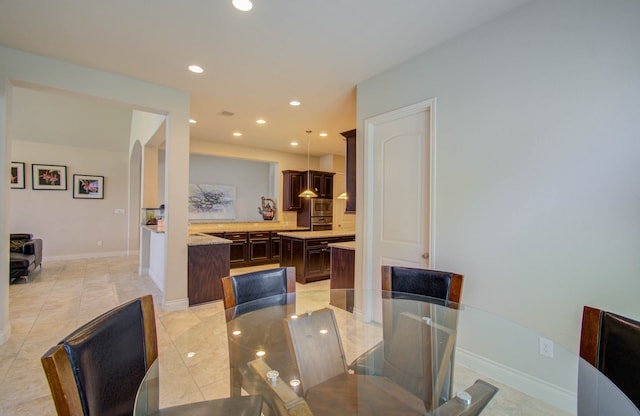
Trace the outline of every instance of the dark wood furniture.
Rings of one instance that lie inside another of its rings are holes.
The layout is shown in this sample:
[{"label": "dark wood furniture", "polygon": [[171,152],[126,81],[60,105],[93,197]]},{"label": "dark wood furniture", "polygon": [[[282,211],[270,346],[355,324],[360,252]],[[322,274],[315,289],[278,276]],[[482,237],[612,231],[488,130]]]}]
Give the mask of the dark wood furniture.
[{"label": "dark wood furniture", "polygon": [[188,248],[188,297],[190,306],[202,303],[223,299],[223,294],[220,280],[224,277],[229,275],[230,271],[230,243],[222,244],[190,245]]},{"label": "dark wood furniture", "polygon": [[[158,348],[153,299],[150,294],[120,305],[80,327],[43,355],[41,360],[51,391],[58,415],[77,416],[92,414],[121,415],[134,415],[137,393],[152,366],[157,362]],[[193,414],[197,411],[212,415],[239,414],[259,416],[262,409],[262,399],[258,397],[222,399],[184,405],[174,408],[162,409],[161,414],[173,415],[182,414]],[[158,414],[158,402],[153,400],[144,404],[149,413]]]},{"label": "dark wood furniture", "polygon": [[298,196],[303,190],[306,185],[306,179],[303,172],[290,170],[282,171],[283,175],[283,211],[296,211],[302,208],[301,198]]},{"label": "dark wood furniture", "polygon": [[619,315],[584,305],[583,312],[580,342],[580,357],[597,369],[606,376],[640,409],[640,322]]},{"label": "dark wood furniture", "polygon": [[397,292],[426,296],[450,302],[456,303],[460,302],[462,288],[464,276],[456,273],[424,269],[395,266],[381,265],[382,283],[382,291]]},{"label": "dark wood furniture", "polygon": [[[336,236],[330,232],[325,237],[321,234],[291,233],[281,234],[281,250],[280,265],[284,267],[291,266],[296,267],[296,281],[304,284],[310,282],[326,279],[330,277],[331,267],[331,252],[328,245],[332,243],[351,241],[355,240],[355,234],[348,233],[344,235]],[[319,235],[318,238],[305,236]],[[292,236],[295,234],[300,236]]]},{"label": "dark wood furniture", "polygon": [[346,187],[347,199],[345,213],[356,213],[356,129],[347,131],[340,133],[346,139]]},{"label": "dark wood furniture", "polygon": [[[443,384],[432,391],[439,394],[439,398],[427,396],[419,390],[417,382],[406,381],[400,373],[396,375],[393,364],[389,365],[391,359],[389,346],[394,336],[394,329],[403,313],[410,313],[422,316],[430,316],[430,311],[418,311],[411,308],[407,309],[401,302],[397,303],[390,302],[390,298],[405,299],[425,299],[432,303],[442,305],[436,324],[456,330],[458,317],[457,307],[460,300],[463,280],[463,275],[447,272],[405,267],[382,265],[381,270],[382,279],[381,284],[383,300],[383,342],[375,346],[352,362],[349,367],[357,373],[391,376],[396,381],[423,398],[428,406],[436,406],[449,400],[453,392],[453,384],[451,378],[455,355],[452,351],[447,360],[449,367],[444,375]],[[426,370],[416,375],[418,380],[421,374],[430,374]],[[404,355],[412,353],[409,351],[403,351]],[[372,369],[382,369],[382,373],[377,370]]]},{"label": "dark wood furniture", "polygon": [[335,173],[331,172],[313,171],[309,171],[304,174],[307,175],[311,175],[311,181],[310,179],[311,186],[316,194],[317,194],[319,198],[333,199],[333,178]]},{"label": "dark wood furniture", "polygon": [[221,287],[224,295],[223,300],[225,310],[235,307],[241,304],[251,302],[260,299],[280,295],[295,294],[295,270],[293,267],[279,268],[258,271],[232,276],[227,276],[221,279]]},{"label": "dark wood furniture", "polygon": [[328,308],[319,309],[300,316],[286,318],[287,332],[287,342],[298,372],[303,396],[317,385],[331,378],[347,372],[347,368],[344,352],[334,312]]},{"label": "dark wood furniture", "polygon": [[331,245],[330,274],[330,289],[332,289],[330,293],[330,304],[345,310],[349,312],[353,312],[354,302],[353,291],[339,291],[334,289],[354,289],[355,259],[355,252],[354,248],[345,246],[340,244]]},{"label": "dark wood furniture", "polygon": [[300,211],[303,207],[303,198],[297,196],[307,187],[307,182],[319,198],[333,199],[333,176],[336,174],[332,172],[314,171],[315,170],[305,171],[283,170],[283,211]]},{"label": "dark wood furniture", "polygon": [[289,230],[277,231],[269,231],[257,230],[255,231],[239,231],[229,232],[207,233],[206,234],[215,236],[231,240],[230,249],[230,268],[234,268],[254,266],[268,264],[278,264],[280,260],[280,249],[281,243],[279,233],[288,231]]}]

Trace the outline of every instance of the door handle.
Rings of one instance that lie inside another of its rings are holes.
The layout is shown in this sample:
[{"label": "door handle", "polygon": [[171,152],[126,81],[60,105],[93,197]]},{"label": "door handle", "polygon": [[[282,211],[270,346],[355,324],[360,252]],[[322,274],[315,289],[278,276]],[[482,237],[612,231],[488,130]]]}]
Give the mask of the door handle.
[{"label": "door handle", "polygon": [[421,257],[426,260],[430,259],[429,258],[429,254],[430,253],[427,252],[423,253]]}]

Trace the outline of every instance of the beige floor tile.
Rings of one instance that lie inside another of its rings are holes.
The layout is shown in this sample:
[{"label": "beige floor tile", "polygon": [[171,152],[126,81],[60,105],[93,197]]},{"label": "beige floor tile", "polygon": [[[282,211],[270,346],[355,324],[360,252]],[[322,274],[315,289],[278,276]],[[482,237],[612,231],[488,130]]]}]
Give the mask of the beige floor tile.
[{"label": "beige floor tile", "polygon": [[[221,302],[211,302],[182,311],[164,312],[159,305],[162,295],[149,276],[138,276],[138,260],[136,256],[44,262],[42,269],[28,282],[9,285],[11,336],[0,348],[0,415],[5,416],[39,415],[47,416],[56,414],[44,373],[39,358],[52,346],[79,326],[102,313],[124,302],[149,293],[154,296],[161,377],[160,394],[160,406],[164,407],[198,401],[229,397],[229,368],[215,363],[225,362],[228,355],[225,319]],[[501,390],[482,415],[566,415],[560,411],[510,388],[497,384]],[[345,353],[349,362],[379,341],[382,329],[379,325],[358,323],[348,312],[332,307],[342,332],[359,331],[360,341],[355,343],[344,342]],[[298,313],[325,307],[329,300],[329,280],[296,285],[296,291],[318,291],[305,304],[296,306]],[[456,369],[455,391],[468,387],[480,376],[470,370]],[[263,268],[232,269],[232,274],[239,274]]]}]

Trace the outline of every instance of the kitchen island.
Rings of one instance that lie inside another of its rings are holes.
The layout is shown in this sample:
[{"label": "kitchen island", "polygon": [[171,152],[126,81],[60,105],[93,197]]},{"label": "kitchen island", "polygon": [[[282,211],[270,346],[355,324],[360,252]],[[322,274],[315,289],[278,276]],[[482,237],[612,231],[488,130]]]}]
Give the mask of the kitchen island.
[{"label": "kitchen island", "polygon": [[355,253],[355,241],[346,242],[328,244],[331,250],[330,281],[330,287],[331,291],[330,298],[330,304],[337,307],[347,310],[349,312],[353,312],[354,302],[353,291],[347,290],[333,290],[336,289],[354,289]]},{"label": "kitchen island", "polygon": [[[220,237],[199,233],[189,234],[188,241],[187,297],[189,306],[210,301],[222,299],[222,293],[220,279],[230,274],[229,259],[231,241]],[[140,274],[147,274],[164,294],[165,276],[165,257],[166,235],[163,229],[153,225],[143,225],[141,236],[140,267]]]},{"label": "kitchen island", "polygon": [[230,274],[230,245],[233,241],[222,238],[205,234],[195,234],[189,236],[188,246],[188,292],[189,306],[221,299],[223,298],[222,287],[220,280]]},{"label": "kitchen island", "polygon": [[281,267],[287,267],[292,266],[296,268],[296,281],[303,284],[310,282],[327,279],[330,277],[331,265],[331,252],[328,244],[355,240],[355,231],[333,230],[326,231],[286,232],[280,232],[281,247],[280,264]]}]

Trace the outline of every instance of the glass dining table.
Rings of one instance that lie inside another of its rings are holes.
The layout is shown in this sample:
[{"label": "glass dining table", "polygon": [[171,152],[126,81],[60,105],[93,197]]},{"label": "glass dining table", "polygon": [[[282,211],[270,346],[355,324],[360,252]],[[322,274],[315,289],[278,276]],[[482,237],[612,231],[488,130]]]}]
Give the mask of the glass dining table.
[{"label": "glass dining table", "polygon": [[[548,340],[545,349],[540,348],[541,335],[501,317],[461,304],[445,304],[437,299],[391,292],[340,290],[301,290],[294,295],[267,298],[211,314],[182,333],[176,341],[185,357],[206,357],[199,369],[206,368],[212,380],[222,374],[228,382],[218,386],[220,397],[259,394],[264,400],[263,414],[268,415],[512,415],[640,415],[638,409],[604,376],[575,354]],[[162,347],[160,357],[153,363],[139,388],[134,415],[154,415],[165,403],[162,385],[173,377],[171,366],[163,367]],[[344,299],[353,299],[353,311],[346,311]]]}]

